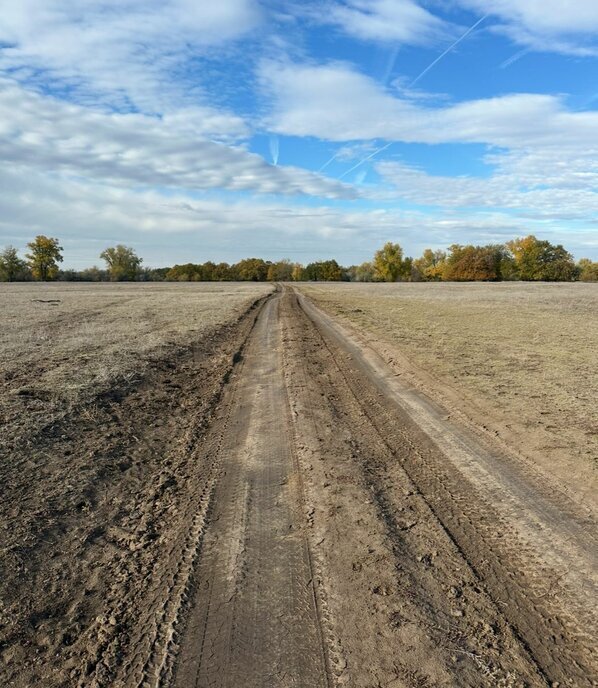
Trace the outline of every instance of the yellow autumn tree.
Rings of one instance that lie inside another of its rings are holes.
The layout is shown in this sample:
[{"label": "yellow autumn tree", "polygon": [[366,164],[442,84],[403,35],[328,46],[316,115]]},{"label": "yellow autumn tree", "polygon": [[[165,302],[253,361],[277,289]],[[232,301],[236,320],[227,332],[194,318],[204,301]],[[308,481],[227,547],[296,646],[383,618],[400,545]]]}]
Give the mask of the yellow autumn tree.
[{"label": "yellow autumn tree", "polygon": [[529,281],[569,281],[575,277],[576,269],[571,254],[566,251],[562,245],[554,245],[545,240],[540,240],[532,235],[510,241],[506,245],[512,254],[518,279]]},{"label": "yellow autumn tree", "polygon": [[30,251],[26,256],[31,271],[35,279],[45,281],[56,279],[59,271],[58,263],[63,261],[62,252],[62,248],[59,244],[59,240],[55,238],[50,238],[43,235],[38,235],[35,240],[27,244]]},{"label": "yellow autumn tree", "polygon": [[414,266],[421,279],[433,281],[439,281],[442,279],[446,261],[446,252],[439,250],[435,251],[429,248],[424,250],[423,256],[413,261]]},{"label": "yellow autumn tree", "polygon": [[598,282],[598,262],[594,262],[586,258],[582,258],[584,259],[580,259],[577,265],[577,269],[579,274],[579,280],[587,282]]},{"label": "yellow autumn tree", "polygon": [[375,276],[377,280],[388,282],[396,282],[401,278],[406,279],[410,279],[411,263],[411,259],[403,259],[403,251],[401,247],[398,243],[387,242],[382,248],[375,253],[373,264]]},{"label": "yellow autumn tree", "polygon": [[303,266],[299,263],[294,263],[292,267],[291,277],[292,281],[301,281],[303,278]]}]

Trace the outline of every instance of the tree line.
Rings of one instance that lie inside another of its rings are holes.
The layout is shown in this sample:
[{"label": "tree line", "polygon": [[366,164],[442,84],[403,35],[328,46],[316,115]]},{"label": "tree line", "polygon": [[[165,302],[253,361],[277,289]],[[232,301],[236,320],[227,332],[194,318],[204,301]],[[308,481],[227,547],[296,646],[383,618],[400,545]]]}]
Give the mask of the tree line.
[{"label": "tree line", "polygon": [[420,258],[407,257],[398,243],[388,242],[368,262],[347,267],[340,266],[336,260],[315,261],[305,265],[288,260],[268,261],[258,258],[247,258],[233,264],[222,262],[190,263],[161,268],[147,268],[133,249],[122,244],[104,249],[99,257],[106,263],[104,268],[94,267],[81,270],[61,270],[59,265],[63,260],[63,249],[58,239],[39,235],[27,245],[28,251],[22,259],[14,247],[8,245],[0,253],[0,281],[217,281],[344,281],[367,282],[430,281],[497,281],[512,280],[535,281],[598,281],[598,263],[584,258],[576,263],[570,253],[561,245],[554,245],[532,235],[507,242],[480,246],[452,244],[447,251],[426,249]]}]

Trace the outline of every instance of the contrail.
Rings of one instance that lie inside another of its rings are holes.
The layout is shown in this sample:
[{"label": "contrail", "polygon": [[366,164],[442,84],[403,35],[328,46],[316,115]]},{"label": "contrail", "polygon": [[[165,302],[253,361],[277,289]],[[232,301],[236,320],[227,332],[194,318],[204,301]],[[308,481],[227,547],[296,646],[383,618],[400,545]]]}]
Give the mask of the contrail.
[{"label": "contrail", "polygon": [[358,162],[348,170],[343,173],[338,179],[343,179],[347,175],[367,161],[369,160],[379,153],[391,146],[395,142],[390,142],[379,148],[374,151],[369,155]]},{"label": "contrail", "polygon": [[[449,53],[490,15],[486,14],[477,21],[461,36],[439,56],[411,82],[410,86],[413,86],[418,81],[444,57]],[[363,164],[384,150],[390,147],[395,142],[390,142],[379,148],[369,155],[358,162],[353,166],[342,174],[338,179],[342,179]],[[330,164],[334,158],[333,156],[321,169]]]},{"label": "contrail", "polygon": [[337,156],[339,151],[336,151],[333,156],[322,165],[318,170],[318,173],[322,171],[330,164],[335,160]]},{"label": "contrail", "polygon": [[427,67],[411,82],[410,86],[413,86],[442,59],[449,53],[462,41],[490,15],[486,14],[472,26],[459,38]]},{"label": "contrail", "polygon": [[383,84],[386,86],[392,74],[397,58],[399,52],[399,48],[395,47],[389,57],[383,79]]},{"label": "contrail", "polygon": [[357,173],[354,182],[356,185],[360,185],[364,182],[368,172],[368,169],[366,168]]},{"label": "contrail", "polygon": [[498,66],[503,69],[509,66],[520,59],[528,53],[530,49],[523,49],[510,57],[504,61]]},{"label": "contrail", "polygon": [[272,159],[273,165],[277,167],[279,156],[279,140],[278,136],[270,136],[269,143],[270,152]]}]

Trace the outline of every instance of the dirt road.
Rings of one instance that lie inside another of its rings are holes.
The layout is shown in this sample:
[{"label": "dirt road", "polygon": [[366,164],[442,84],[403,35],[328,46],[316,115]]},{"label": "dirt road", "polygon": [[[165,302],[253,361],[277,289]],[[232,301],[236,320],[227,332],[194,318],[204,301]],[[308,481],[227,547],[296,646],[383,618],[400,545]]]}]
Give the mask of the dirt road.
[{"label": "dirt road", "polygon": [[[51,452],[71,441],[94,446],[105,436],[113,464],[120,467],[125,455],[149,453],[154,463],[104,479],[102,500],[87,492],[88,535],[76,514],[63,509],[32,551],[29,567],[37,570],[29,595],[50,579],[54,602],[10,635],[35,647],[35,662],[18,652],[13,639],[2,645],[4,686],[231,688],[499,686],[594,686],[598,681],[596,656],[596,525],[588,508],[571,502],[555,485],[538,480],[531,467],[454,422],[445,411],[406,383],[369,347],[288,286],[263,300],[208,350],[160,370],[136,392],[107,407],[104,424],[74,419],[68,437],[57,430]],[[150,422],[167,398],[171,405],[164,425]],[[53,557],[59,574],[52,578],[45,563]],[[60,556],[86,563],[74,571]],[[177,404],[164,392],[175,386]]]},{"label": "dirt road", "polygon": [[212,508],[195,577],[196,602],[188,622],[174,685],[183,688],[202,686],[239,686],[256,687],[282,685],[328,686],[329,678],[308,539],[304,527],[301,479],[296,458],[287,394],[282,373],[282,345],[279,316],[280,298],[267,302],[257,322],[243,361],[238,368],[229,414],[226,418],[227,432],[220,447],[221,473],[214,491]]},{"label": "dirt road", "polygon": [[412,389],[404,388],[377,357],[350,339],[347,333],[302,297],[287,289],[269,300],[257,322],[230,392],[226,437],[220,449],[221,468],[195,574],[188,622],[182,626],[180,647],[174,647],[174,686],[403,686],[592,685],[597,677],[592,657],[596,552],[587,517],[557,493],[548,494],[525,470],[449,421],[435,406]]}]

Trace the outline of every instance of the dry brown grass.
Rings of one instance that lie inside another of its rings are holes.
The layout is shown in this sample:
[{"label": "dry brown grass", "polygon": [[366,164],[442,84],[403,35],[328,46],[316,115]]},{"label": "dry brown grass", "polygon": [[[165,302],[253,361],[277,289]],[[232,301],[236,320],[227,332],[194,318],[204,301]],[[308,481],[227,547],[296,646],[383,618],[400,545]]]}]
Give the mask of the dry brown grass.
[{"label": "dry brown grass", "polygon": [[598,456],[597,371],[598,365],[598,284],[438,284],[325,284],[302,285],[301,289],[327,310],[373,336],[380,344],[405,356],[420,371],[438,381],[438,389],[429,391],[443,397],[442,389],[452,389],[467,405],[480,424],[499,428],[499,434],[517,440],[521,451],[534,453],[548,463],[567,457],[594,459]]},{"label": "dry brown grass", "polygon": [[168,350],[187,346],[198,341],[219,325],[232,321],[254,300],[272,289],[269,284],[235,283],[206,283],[72,284],[66,283],[38,284],[5,284],[0,284],[0,383],[1,387],[0,420],[8,421],[20,407],[17,400],[27,400],[27,408],[22,410],[33,418],[41,414],[46,418],[63,412],[100,392],[139,378],[152,360],[164,356]]}]

